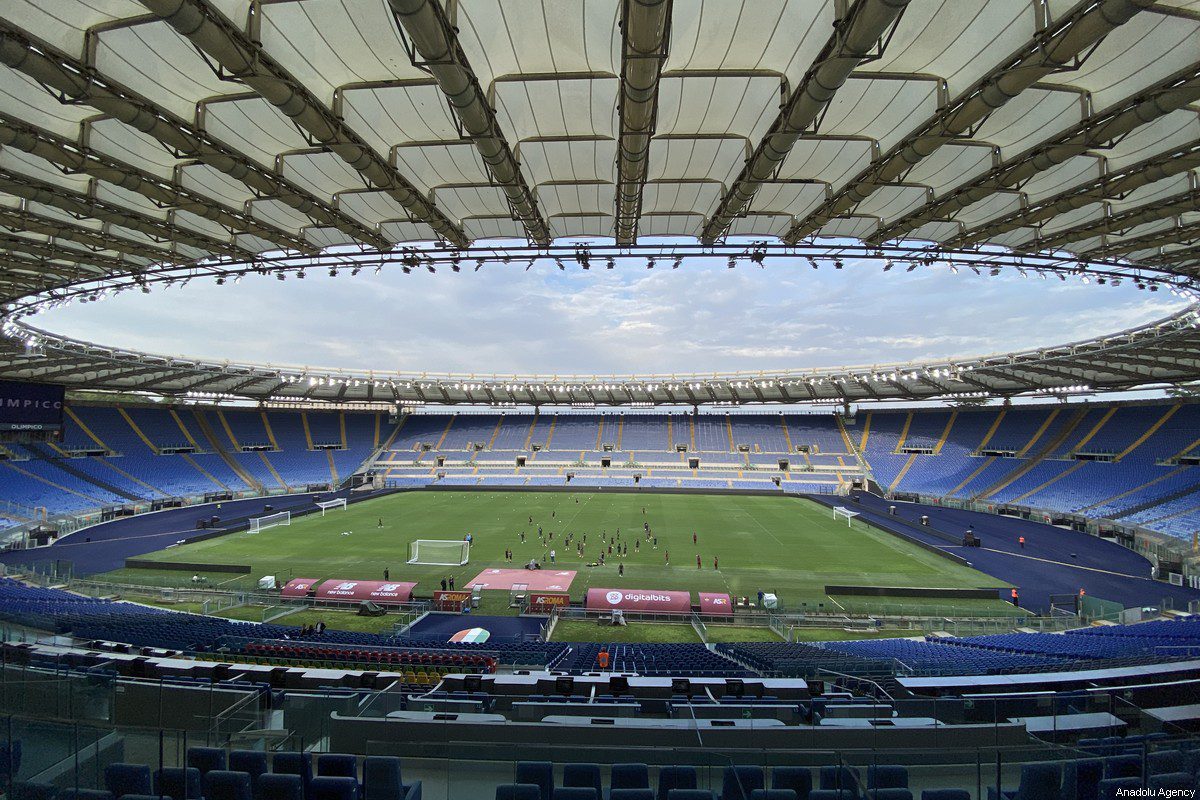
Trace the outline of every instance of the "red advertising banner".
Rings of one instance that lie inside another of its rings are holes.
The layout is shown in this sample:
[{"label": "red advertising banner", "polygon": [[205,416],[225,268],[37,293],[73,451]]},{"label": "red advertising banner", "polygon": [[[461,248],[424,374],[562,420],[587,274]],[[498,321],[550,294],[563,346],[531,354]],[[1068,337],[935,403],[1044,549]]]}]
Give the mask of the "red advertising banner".
[{"label": "red advertising banner", "polygon": [[433,594],[434,607],[439,610],[461,610],[471,599],[472,593],[468,591],[456,590],[435,590]]},{"label": "red advertising banner", "polygon": [[590,610],[599,610],[618,609],[634,611],[650,611],[688,613],[691,609],[691,592],[681,591],[627,589],[621,590],[615,589],[593,588],[588,590],[585,603],[586,608]]},{"label": "red advertising banner", "polygon": [[529,596],[529,608],[532,610],[540,610],[548,613],[553,607],[566,607],[570,605],[570,596],[566,593],[531,592]]},{"label": "red advertising banner", "polygon": [[289,581],[281,590],[281,596],[286,597],[306,597],[319,579],[300,578],[296,578]]},{"label": "red advertising banner", "polygon": [[369,600],[379,603],[408,602],[417,583],[408,582],[364,581],[331,579],[321,584],[316,591],[316,599],[339,600]]},{"label": "red advertising banner", "polygon": [[700,605],[700,613],[705,614],[726,615],[724,616],[732,615],[733,611],[733,606],[731,598],[729,594],[719,593],[710,593],[700,592],[698,594]]}]

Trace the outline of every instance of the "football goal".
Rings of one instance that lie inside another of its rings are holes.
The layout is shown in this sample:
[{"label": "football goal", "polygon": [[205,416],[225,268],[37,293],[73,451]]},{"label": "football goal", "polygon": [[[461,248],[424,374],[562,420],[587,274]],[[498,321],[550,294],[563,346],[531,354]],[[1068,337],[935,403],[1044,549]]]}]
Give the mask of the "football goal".
[{"label": "football goal", "polygon": [[460,566],[469,562],[469,543],[463,540],[426,540],[422,539],[410,542],[408,564],[447,566]]},{"label": "football goal", "polygon": [[321,509],[321,517],[325,516],[326,511],[337,509],[339,508],[343,510],[347,509],[347,502],[345,498],[336,498],[336,499],[325,501],[316,501],[315,503],[317,507]]},{"label": "football goal", "polygon": [[850,511],[848,508],[838,506],[832,509],[835,521],[841,518],[846,520],[848,527],[852,527],[852,522],[855,517],[859,516],[859,512]]},{"label": "football goal", "polygon": [[269,528],[279,526],[286,526],[290,525],[291,517],[290,511],[285,511],[250,519],[249,532],[256,533]]}]

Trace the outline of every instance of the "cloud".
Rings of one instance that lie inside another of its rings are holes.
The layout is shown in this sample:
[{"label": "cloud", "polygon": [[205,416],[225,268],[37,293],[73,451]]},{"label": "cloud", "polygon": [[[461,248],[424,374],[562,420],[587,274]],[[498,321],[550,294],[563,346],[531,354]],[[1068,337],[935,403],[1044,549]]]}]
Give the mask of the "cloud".
[{"label": "cloud", "polygon": [[1141,324],[1177,310],[1183,304],[1133,289],[929,271],[881,273],[877,265],[848,262],[845,270],[811,270],[805,263],[730,270],[719,259],[690,260],[679,269],[644,269],[644,261],[629,259],[612,271],[493,265],[476,272],[403,275],[399,270],[334,278],[312,273],[303,281],[250,276],[240,286],[197,284],[145,294],[127,293],[102,303],[55,311],[37,319],[38,325],[73,337],[159,353],[245,361],[411,372],[605,374],[742,371],[869,364],[984,354],[1076,340]]}]

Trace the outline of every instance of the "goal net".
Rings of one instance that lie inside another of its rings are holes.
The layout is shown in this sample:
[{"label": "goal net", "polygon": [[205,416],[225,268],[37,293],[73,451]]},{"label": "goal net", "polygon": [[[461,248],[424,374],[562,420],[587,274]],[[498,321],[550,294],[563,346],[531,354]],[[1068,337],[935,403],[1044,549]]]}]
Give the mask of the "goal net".
[{"label": "goal net", "polygon": [[851,527],[853,519],[859,515],[859,512],[850,511],[848,508],[838,506],[833,508],[833,516],[835,520],[841,519],[845,519],[848,527]]},{"label": "goal net", "polygon": [[290,525],[291,517],[290,511],[285,511],[250,519],[249,532],[254,533],[273,527]]},{"label": "goal net", "polygon": [[315,503],[317,507],[321,509],[321,517],[325,516],[326,511],[337,509],[339,508],[343,510],[347,509],[347,502],[345,498],[336,498],[336,499],[325,501],[316,501]]},{"label": "goal net", "polygon": [[409,564],[448,566],[460,566],[469,562],[469,543],[462,540],[415,540],[409,544]]}]

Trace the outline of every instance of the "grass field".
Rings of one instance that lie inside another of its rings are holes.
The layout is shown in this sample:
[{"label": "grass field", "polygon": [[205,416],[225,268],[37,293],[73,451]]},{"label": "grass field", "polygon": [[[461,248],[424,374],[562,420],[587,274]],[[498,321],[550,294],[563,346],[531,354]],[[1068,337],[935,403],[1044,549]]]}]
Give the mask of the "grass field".
[{"label": "grass field", "polygon": [[[754,597],[759,590],[777,593],[786,609],[894,606],[915,612],[936,608],[936,613],[1007,613],[1012,607],[998,600],[940,602],[826,596],[826,584],[860,584],[878,586],[991,587],[1002,585],[998,580],[940,557],[866,524],[835,521],[827,507],[793,497],[597,493],[408,492],[351,505],[348,510],[293,519],[292,524],[255,534],[242,532],[144,555],[151,560],[250,565],[250,575],[207,574],[213,585],[250,589],[257,576],[382,579],[385,567],[393,580],[418,581],[417,595],[429,596],[442,577],[453,576],[460,588],[485,567],[519,566],[534,558],[547,563],[550,548],[557,550],[557,567],[579,570],[570,592],[577,599],[588,586],[719,591]],[[460,539],[467,531],[474,535],[469,564],[459,568],[407,565],[408,543],[415,539]],[[192,573],[136,569],[108,574],[117,579],[182,584]],[[611,539],[618,531],[629,552],[623,560],[608,554],[605,567],[585,566],[597,559],[603,536]],[[645,520],[658,540],[657,549],[640,533]],[[579,559],[574,545],[587,535],[584,557]],[[503,560],[506,547],[515,552],[512,565]],[[566,533],[576,536],[571,546],[562,545]],[[548,538],[539,542],[538,525]],[[618,564],[624,562],[624,576],[618,576]]]}]

